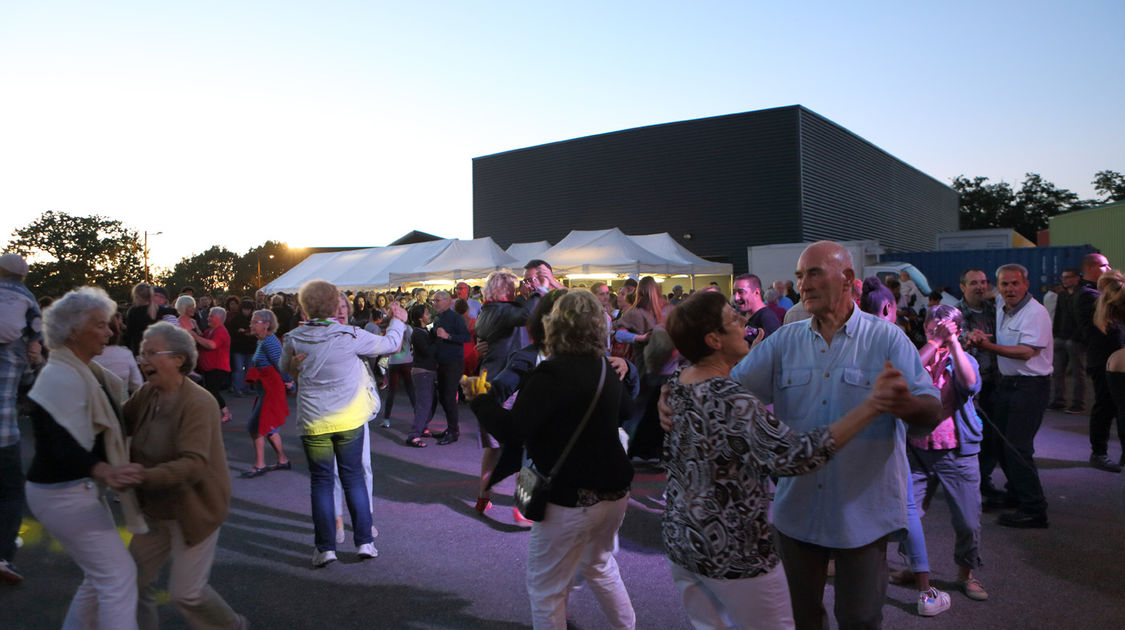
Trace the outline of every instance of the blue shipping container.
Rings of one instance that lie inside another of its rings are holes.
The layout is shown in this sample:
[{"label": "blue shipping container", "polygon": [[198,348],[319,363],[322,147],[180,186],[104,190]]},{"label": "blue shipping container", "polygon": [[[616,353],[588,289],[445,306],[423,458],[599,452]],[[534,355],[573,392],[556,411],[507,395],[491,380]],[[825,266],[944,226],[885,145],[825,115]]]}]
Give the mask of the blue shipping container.
[{"label": "blue shipping container", "polygon": [[1005,263],[1019,263],[1028,269],[1032,295],[1039,299],[1051,287],[1059,283],[1060,274],[1064,268],[1080,269],[1082,256],[1099,250],[1090,245],[972,250],[908,252],[888,252],[880,256],[880,262],[894,261],[911,263],[925,275],[935,289],[942,288],[960,299],[960,275],[967,267],[984,270],[991,284],[995,285],[995,270]]}]

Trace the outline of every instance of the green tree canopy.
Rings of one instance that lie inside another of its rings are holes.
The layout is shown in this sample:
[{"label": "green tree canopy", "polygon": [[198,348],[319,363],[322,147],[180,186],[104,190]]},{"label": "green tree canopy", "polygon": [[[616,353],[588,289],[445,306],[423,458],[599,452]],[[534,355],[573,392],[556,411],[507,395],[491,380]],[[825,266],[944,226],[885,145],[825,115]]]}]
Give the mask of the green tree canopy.
[{"label": "green tree canopy", "polygon": [[1125,176],[1118,172],[1109,170],[1098,171],[1092,183],[1096,191],[1103,197],[1097,201],[1103,203],[1107,203],[1119,201],[1125,201]]},{"label": "green tree canopy", "polygon": [[41,296],[59,296],[77,287],[88,285],[103,287],[115,300],[128,300],[131,285],[143,279],[142,250],[136,231],[127,228],[119,221],[96,215],[85,217],[71,215],[61,211],[47,211],[26,227],[14,231],[6,249],[23,255],[29,261],[29,272],[26,283],[32,292]]},{"label": "green tree canopy", "polygon": [[203,252],[183,259],[159,280],[172,291],[177,291],[185,286],[192,286],[196,291],[197,296],[205,293],[216,297],[230,293],[239,259],[238,255],[221,246],[214,246]]},{"label": "green tree canopy", "polygon": [[990,183],[987,177],[975,177],[971,180],[963,176],[959,176],[953,180],[952,187],[960,193],[960,229],[1011,228],[1034,242],[1039,231],[1047,228],[1049,217],[1088,207],[1090,202],[1081,200],[1076,193],[1058,187],[1034,173],[1027,173],[1020,189],[1016,191],[1006,182]]}]

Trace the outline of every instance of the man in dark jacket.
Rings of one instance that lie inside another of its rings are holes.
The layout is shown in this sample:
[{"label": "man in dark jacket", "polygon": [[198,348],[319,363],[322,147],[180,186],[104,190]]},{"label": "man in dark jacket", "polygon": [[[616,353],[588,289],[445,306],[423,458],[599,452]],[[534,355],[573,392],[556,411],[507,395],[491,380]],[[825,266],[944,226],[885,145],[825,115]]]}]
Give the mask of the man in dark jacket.
[{"label": "man in dark jacket", "polygon": [[459,437],[459,422],[457,400],[458,384],[463,371],[464,361],[464,344],[470,341],[471,337],[463,317],[450,308],[452,301],[451,295],[445,291],[438,291],[433,294],[433,305],[437,315],[433,328],[437,343],[437,386],[438,400],[447,419],[447,428],[434,436],[438,438],[438,445],[447,445],[456,442]]}]

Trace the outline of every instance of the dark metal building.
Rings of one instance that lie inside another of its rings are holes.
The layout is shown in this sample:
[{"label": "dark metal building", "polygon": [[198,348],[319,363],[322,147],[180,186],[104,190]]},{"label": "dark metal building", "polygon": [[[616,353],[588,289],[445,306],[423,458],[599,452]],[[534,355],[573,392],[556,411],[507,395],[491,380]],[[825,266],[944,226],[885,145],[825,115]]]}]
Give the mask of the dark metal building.
[{"label": "dark metal building", "polygon": [[490,236],[500,245],[545,239],[555,243],[572,230],[618,227],[628,235],[667,232],[697,255],[733,264],[736,274],[747,269],[746,246],[809,241],[878,239],[886,251],[931,249],[937,233],[958,229],[958,194],[951,188],[894,157],[846,129],[801,106],[797,105],[651,126],[573,139],[473,159],[474,237]]}]

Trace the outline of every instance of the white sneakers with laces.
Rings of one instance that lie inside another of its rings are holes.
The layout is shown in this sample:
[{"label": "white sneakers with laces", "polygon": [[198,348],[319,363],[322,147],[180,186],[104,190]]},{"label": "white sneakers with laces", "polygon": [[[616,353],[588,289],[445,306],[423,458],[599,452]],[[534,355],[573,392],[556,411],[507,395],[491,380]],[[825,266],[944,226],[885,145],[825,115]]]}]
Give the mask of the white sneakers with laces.
[{"label": "white sneakers with laces", "polygon": [[951,605],[951,599],[948,593],[939,590],[933,587],[925,591],[919,592],[918,609],[918,615],[926,617],[935,616],[949,609]]},{"label": "white sneakers with laces", "polygon": [[313,566],[317,568],[323,567],[337,560],[336,551],[329,550],[325,551],[315,551],[312,561]]}]

